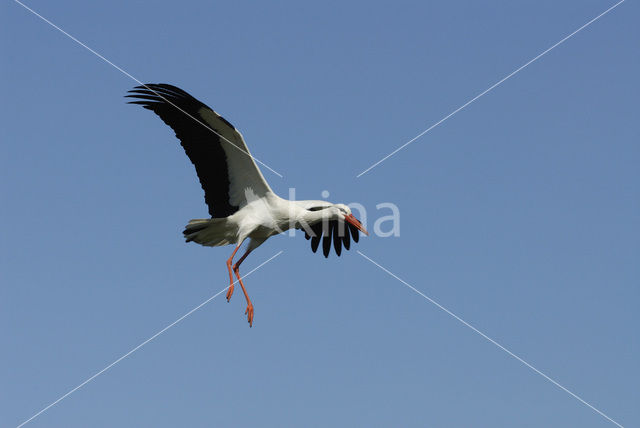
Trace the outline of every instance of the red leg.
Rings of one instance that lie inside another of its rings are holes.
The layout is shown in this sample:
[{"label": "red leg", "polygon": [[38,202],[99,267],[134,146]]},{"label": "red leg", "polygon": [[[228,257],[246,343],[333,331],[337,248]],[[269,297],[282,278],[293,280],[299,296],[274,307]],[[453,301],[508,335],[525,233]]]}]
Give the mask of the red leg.
[{"label": "red leg", "polygon": [[247,308],[244,314],[247,314],[250,327],[252,326],[253,317],[254,315],[254,311],[253,306],[247,293],[242,280],[240,276],[239,270],[239,266],[250,253],[252,250],[248,249],[239,260],[233,266],[233,270],[242,288],[244,294],[247,301]]},{"label": "red leg", "polygon": [[232,269],[232,260],[236,253],[240,247],[240,245],[238,245],[234,250],[230,257],[226,262],[227,267],[228,269],[230,280],[230,285],[227,292],[226,296],[228,303],[234,291],[234,285]]}]

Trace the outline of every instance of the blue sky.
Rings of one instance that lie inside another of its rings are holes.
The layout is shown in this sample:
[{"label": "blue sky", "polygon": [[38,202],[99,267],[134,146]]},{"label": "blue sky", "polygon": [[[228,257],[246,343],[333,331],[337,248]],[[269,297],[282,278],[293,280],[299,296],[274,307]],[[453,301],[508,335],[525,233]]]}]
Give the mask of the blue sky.
[{"label": "blue sky", "polygon": [[[393,238],[366,238],[340,258],[313,254],[303,236],[271,238],[243,264],[245,273],[278,252],[284,252],[245,280],[255,306],[254,328],[247,327],[241,293],[228,303],[220,296],[28,424],[41,427],[128,426],[283,426],[602,427],[614,425],[355,253],[356,248],[491,337],[623,425],[640,426],[640,344],[638,330],[640,227],[638,80],[640,73],[638,3],[626,2],[361,178],[357,174],[609,7],[610,1],[553,2],[321,3],[221,4],[209,2],[31,2],[25,3],[140,80],[176,84],[218,111],[242,131],[253,154],[285,177],[262,171],[281,197],[293,186],[299,199],[317,199],[327,189],[333,202],[359,202],[368,208],[370,221],[389,212],[374,209],[381,202],[394,202],[401,211],[401,234]],[[207,211],[195,173],[170,129],[151,113],[127,104],[122,97],[134,82],[15,3],[2,2],[2,143],[0,147],[0,338],[0,425],[14,427],[227,285],[225,261],[233,248],[206,248],[184,243],[180,232],[188,219],[206,216]]]}]

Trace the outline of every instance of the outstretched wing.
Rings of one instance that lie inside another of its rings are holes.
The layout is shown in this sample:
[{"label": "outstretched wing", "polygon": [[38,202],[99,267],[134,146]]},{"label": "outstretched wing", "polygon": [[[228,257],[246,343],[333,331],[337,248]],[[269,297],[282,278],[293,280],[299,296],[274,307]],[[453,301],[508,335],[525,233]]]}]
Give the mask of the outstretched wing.
[{"label": "outstretched wing", "polygon": [[234,126],[210,108],[181,89],[168,84],[147,84],[133,88],[126,97],[137,99],[130,104],[138,104],[154,112],[168,125],[172,128],[189,158],[194,165],[205,195],[205,201],[208,206],[210,215],[217,218],[226,217],[234,213],[247,204],[246,194],[250,194],[254,197],[261,197],[272,191],[251,155],[241,134]]},{"label": "outstretched wing", "polygon": [[359,230],[354,226],[340,220],[333,220],[331,221],[321,221],[310,226],[310,230],[311,234],[305,230],[305,238],[311,241],[311,249],[315,254],[322,240],[323,253],[326,258],[329,255],[332,243],[337,256],[341,256],[342,246],[348,251],[350,248],[350,235],[356,243],[359,241]]}]

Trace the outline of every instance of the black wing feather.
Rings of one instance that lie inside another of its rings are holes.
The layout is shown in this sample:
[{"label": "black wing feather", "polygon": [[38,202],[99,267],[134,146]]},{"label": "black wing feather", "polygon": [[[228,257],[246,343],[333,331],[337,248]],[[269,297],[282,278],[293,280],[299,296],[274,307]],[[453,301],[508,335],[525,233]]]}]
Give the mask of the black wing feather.
[{"label": "black wing feather", "polygon": [[311,248],[314,253],[317,251],[320,241],[322,234],[322,222],[319,222],[310,227],[312,232],[313,232],[313,236],[311,239]]},{"label": "black wing feather", "polygon": [[336,221],[331,222],[333,238],[334,249],[338,257],[339,255],[340,257],[342,248],[341,243],[342,238],[339,235],[339,223],[336,219]]},{"label": "black wing feather", "polygon": [[354,242],[356,242],[356,244],[359,240],[359,233],[358,229],[354,226],[350,224],[347,224],[348,227]]},{"label": "black wing feather", "polygon": [[337,255],[340,256],[342,252],[342,245],[346,250],[350,250],[351,238],[357,243],[359,239],[359,233],[358,229],[345,222],[338,220],[327,221],[320,221],[310,226],[308,231],[305,229],[305,238],[311,241],[311,249],[315,254],[322,240],[323,256],[328,257],[333,241],[333,247]]},{"label": "black wing feather", "polygon": [[314,253],[317,251],[319,245],[320,239],[320,235],[315,235],[311,240],[311,248]]},{"label": "black wing feather", "polygon": [[344,236],[342,238],[345,249],[348,250],[350,249],[350,233],[347,229],[346,225],[343,221],[343,225],[342,227],[343,231],[342,232]]},{"label": "black wing feather", "polygon": [[325,257],[326,258],[327,258],[330,252],[331,246],[331,241],[332,227],[331,225],[328,221],[322,230],[324,235],[323,240],[323,253]]},{"label": "black wing feather", "polygon": [[[166,124],[172,128],[189,158],[194,165],[205,195],[205,201],[208,206],[209,213],[212,217],[219,218],[226,217],[238,211],[238,206],[231,205],[229,201],[229,174],[226,155],[222,146],[222,138],[202,120],[198,112],[202,108],[207,106],[184,91],[174,86],[166,84],[149,84],[135,87],[127,97],[138,99],[129,103],[141,105],[157,114]],[[233,125],[221,118],[227,124],[234,129]]]}]

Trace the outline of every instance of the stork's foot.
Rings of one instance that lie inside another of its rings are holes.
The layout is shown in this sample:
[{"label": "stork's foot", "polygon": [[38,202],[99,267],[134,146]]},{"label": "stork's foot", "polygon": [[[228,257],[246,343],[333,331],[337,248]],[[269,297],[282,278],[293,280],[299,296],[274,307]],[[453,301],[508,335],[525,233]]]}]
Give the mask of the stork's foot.
[{"label": "stork's foot", "polygon": [[229,287],[226,296],[227,301],[229,302],[231,297],[232,297],[234,290],[234,285],[233,282]]},{"label": "stork's foot", "polygon": [[251,302],[248,302],[248,305],[246,310],[245,313],[247,315],[250,326],[251,328],[252,324],[254,315],[254,310],[253,306]]}]

